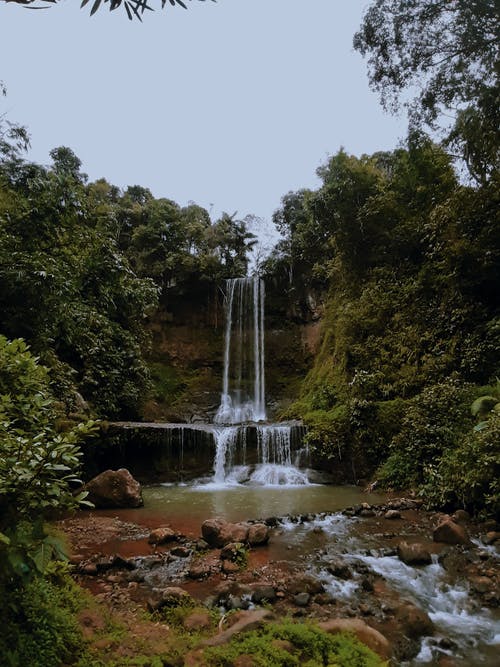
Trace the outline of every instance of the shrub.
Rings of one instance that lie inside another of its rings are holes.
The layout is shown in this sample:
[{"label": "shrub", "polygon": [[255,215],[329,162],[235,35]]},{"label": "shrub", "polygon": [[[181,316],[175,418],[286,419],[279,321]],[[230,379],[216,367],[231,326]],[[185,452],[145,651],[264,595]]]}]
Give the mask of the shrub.
[{"label": "shrub", "polygon": [[85,493],[72,494],[72,486],[79,483],[77,476],[81,457],[79,442],[94,430],[94,422],[80,423],[66,432],[58,433],[55,428],[56,406],[50,389],[48,372],[29,351],[27,345],[20,339],[11,342],[0,335],[0,594],[3,584],[10,584],[15,577],[27,580],[34,571],[43,572],[54,555],[60,557],[62,549],[57,540],[45,531],[44,522],[52,513],[73,507],[84,501]]},{"label": "shrub", "polygon": [[429,503],[438,506],[463,507],[470,511],[500,516],[500,414],[492,412],[484,427],[479,430],[472,430],[460,439],[456,446],[447,450],[437,464],[429,464],[425,470],[425,484],[422,490]]},{"label": "shrub", "polygon": [[3,667],[54,667],[58,665],[76,665],[80,667],[91,666],[86,659],[86,651],[75,614],[83,603],[82,593],[66,574],[54,574],[54,569],[51,576],[46,578],[36,577],[23,588],[11,593],[8,600],[3,599],[4,604],[0,605],[0,621],[2,625],[0,636],[0,661]]},{"label": "shrub", "polygon": [[[352,636],[344,634],[331,635],[310,624],[303,624],[286,621],[282,623],[272,623],[265,625],[262,629],[237,636],[226,646],[207,649],[205,653],[206,664],[215,667],[228,667],[234,664],[237,657],[243,655],[251,655],[254,665],[264,667],[296,667],[300,666],[315,667],[322,665],[349,667],[380,667],[384,664],[378,656]],[[286,642],[293,645],[284,647],[280,642]]]},{"label": "shrub", "polygon": [[423,483],[426,475],[425,470],[448,449],[453,447],[463,432],[468,430],[472,425],[472,419],[468,407],[471,397],[471,389],[451,380],[449,380],[425,389],[415,397],[407,402],[406,411],[403,416],[399,433],[391,439],[389,456],[377,472],[384,485],[396,488],[406,488],[415,487]]}]

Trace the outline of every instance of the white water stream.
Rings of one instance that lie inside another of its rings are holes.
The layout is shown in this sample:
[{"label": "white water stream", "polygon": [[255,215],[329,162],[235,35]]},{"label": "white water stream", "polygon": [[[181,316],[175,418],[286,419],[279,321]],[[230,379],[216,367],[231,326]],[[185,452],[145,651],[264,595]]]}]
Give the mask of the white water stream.
[{"label": "white water stream", "polygon": [[[480,606],[479,601],[471,595],[467,581],[457,576],[451,577],[434,555],[431,565],[414,567],[408,566],[395,556],[367,555],[368,542],[361,536],[354,533],[355,521],[340,514],[333,514],[301,526],[289,521],[281,526],[287,532],[287,544],[301,544],[308,534],[319,529],[327,536],[327,544],[319,558],[314,554],[309,554],[310,573],[319,578],[327,591],[336,599],[348,601],[364,596],[360,575],[356,573],[356,563],[362,563],[384,578],[390,588],[397,592],[403,600],[407,600],[426,612],[434,624],[435,632],[433,636],[423,638],[419,654],[411,661],[403,665],[415,667],[438,664],[440,654],[452,656],[460,667],[491,667],[500,664],[494,657],[500,654],[500,615]],[[340,553],[345,562],[352,566],[353,576],[346,579],[332,575],[325,566],[331,556],[337,560]],[[486,548],[481,542],[474,544],[499,562],[498,553],[494,548]]]}]

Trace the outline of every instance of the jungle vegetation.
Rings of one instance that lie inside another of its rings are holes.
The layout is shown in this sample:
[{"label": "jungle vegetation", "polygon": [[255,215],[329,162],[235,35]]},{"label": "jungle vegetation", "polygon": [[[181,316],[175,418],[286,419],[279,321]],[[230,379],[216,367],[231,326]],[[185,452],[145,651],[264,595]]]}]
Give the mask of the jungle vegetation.
[{"label": "jungle vegetation", "polygon": [[310,426],[309,441],[326,458],[342,457],[348,451],[360,462],[359,477],[378,469],[377,479],[394,488],[414,488],[436,505],[499,512],[500,436],[499,426],[500,328],[498,288],[500,281],[499,168],[499,4],[491,0],[447,2],[443,0],[374,0],[366,11],[362,25],[354,37],[354,47],[367,58],[369,81],[387,111],[407,110],[409,125],[408,136],[395,151],[355,157],[341,150],[317,170],[323,185],[316,191],[303,190],[287,193],[273,219],[284,237],[267,262],[266,272],[295,298],[308,289],[323,294],[324,308],[322,348],[289,416],[302,416]]}]

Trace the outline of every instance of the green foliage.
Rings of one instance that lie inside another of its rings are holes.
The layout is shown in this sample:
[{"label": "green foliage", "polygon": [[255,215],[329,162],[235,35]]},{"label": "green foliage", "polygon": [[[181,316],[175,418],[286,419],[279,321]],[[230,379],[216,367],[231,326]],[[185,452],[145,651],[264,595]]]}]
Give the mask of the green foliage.
[{"label": "green foliage", "polygon": [[0,661],[4,667],[21,667],[27,665],[31,667],[51,667],[57,665],[77,665],[89,667],[91,663],[86,660],[86,650],[78,624],[76,614],[84,602],[79,589],[68,576],[54,570],[47,578],[35,578],[23,588],[10,593],[8,598],[3,597],[0,607],[0,621],[2,628],[0,635]]},{"label": "green foliage", "polygon": [[18,579],[26,582],[34,573],[44,573],[52,558],[60,558],[63,554],[63,547],[56,538],[45,531],[44,520],[54,512],[75,507],[84,501],[85,493],[73,494],[72,489],[81,482],[78,478],[81,454],[79,443],[95,431],[95,422],[80,423],[65,432],[57,432],[55,428],[56,408],[49,384],[48,370],[39,364],[22,340],[9,341],[0,334],[0,576],[0,588]]},{"label": "green foliage", "polygon": [[[238,635],[226,646],[207,649],[203,654],[207,665],[222,667],[233,665],[238,656],[247,655],[252,656],[253,664],[263,667],[293,667],[303,665],[314,667],[321,665],[332,667],[381,667],[385,664],[369,649],[352,636],[344,634],[331,635],[310,624],[302,624],[286,621],[282,623],[269,623],[259,630]],[[286,648],[281,642],[287,643]]]},{"label": "green foliage", "polygon": [[349,446],[352,433],[351,431],[348,406],[340,405],[331,411],[320,410],[309,412],[304,415],[304,421],[308,428],[306,439],[307,444],[312,448],[314,452],[318,453],[323,457],[331,459],[335,457],[342,458],[343,454]]},{"label": "green foliage", "polygon": [[[474,423],[468,406],[475,396],[478,415],[496,404],[496,390],[474,389],[499,374],[498,338],[500,333],[497,286],[500,282],[500,238],[498,220],[498,190],[492,183],[475,189],[458,184],[448,156],[421,133],[412,132],[403,148],[357,159],[340,151],[319,172],[324,182],[317,192],[303,191],[288,194],[275,218],[288,236],[280,256],[267,265],[271,275],[285,287],[283,268],[301,266],[300,284],[310,290],[319,284],[316,266],[321,267],[325,303],[321,347],[304,382],[300,399],[288,409],[286,417],[303,418],[309,428],[308,439],[314,451],[327,459],[363,459],[373,471],[381,465],[379,473],[384,484],[398,488],[426,486],[430,471],[468,435]],[[290,294],[301,294],[298,278],[295,288],[287,288]],[[474,508],[482,507],[479,497],[474,499]],[[486,425],[485,419],[475,426],[479,430]]]},{"label": "green foliage", "polygon": [[112,227],[112,210],[90,194],[84,183],[86,177],[79,172],[80,160],[68,149],[63,147],[52,151],[54,167],[47,169],[15,159],[4,159],[0,166],[0,232],[3,240],[0,250],[0,308],[3,314],[2,332],[11,338],[23,337],[61,379],[60,398],[66,402],[68,411],[74,409],[75,385],[94,406],[95,412],[112,416],[137,409],[138,400],[148,387],[147,369],[141,357],[140,346],[145,340],[144,319],[156,304],[157,290],[150,280],[137,278],[119,251]]},{"label": "green foliage", "polygon": [[85,398],[94,414],[108,418],[137,418],[152,387],[144,356],[148,349],[147,318],[155,312],[160,294],[164,302],[191,289],[194,282],[215,283],[223,278],[246,274],[249,252],[256,241],[244,222],[226,214],[212,224],[207,210],[194,204],[182,208],[168,198],[155,199],[147,188],[132,185],[123,192],[103,180],[88,184],[79,159],[67,146],[51,150],[53,165],[48,168],[26,162],[20,156],[20,148],[0,117],[0,132],[5,150],[0,146],[0,287],[1,333],[12,339],[22,337],[53,373],[55,390],[69,412],[75,412],[78,392]]},{"label": "green foliage", "polygon": [[481,510],[488,515],[500,516],[500,414],[493,412],[481,430],[473,430],[460,438],[455,445],[444,451],[442,457],[425,468],[425,483],[423,491],[428,502],[437,506],[458,506],[474,511]]},{"label": "green foliage", "polygon": [[499,122],[498,41],[498,3],[494,0],[457,0],[451,3],[446,0],[373,0],[366,11],[361,28],[354,38],[354,46],[363,56],[367,56],[370,84],[379,93],[385,109],[396,110],[406,98],[405,92],[415,87],[419,95],[407,105],[411,123],[426,124],[434,129],[440,124],[446,128],[445,140],[466,162],[472,175],[483,183],[498,173],[499,148],[498,131]]},{"label": "green foliage", "polygon": [[470,403],[471,391],[453,382],[446,382],[426,388],[412,400],[408,401],[399,432],[391,441],[388,458],[379,471],[380,480],[386,485],[398,488],[417,487],[425,482],[427,468],[446,451],[454,447],[457,440],[464,431],[472,427],[472,421],[467,408]]}]

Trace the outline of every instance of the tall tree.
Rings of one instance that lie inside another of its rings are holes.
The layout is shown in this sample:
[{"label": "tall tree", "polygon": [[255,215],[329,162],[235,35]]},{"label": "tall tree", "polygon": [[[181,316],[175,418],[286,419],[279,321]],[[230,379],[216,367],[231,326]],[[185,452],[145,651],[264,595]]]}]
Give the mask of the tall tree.
[{"label": "tall tree", "polygon": [[[372,88],[380,94],[382,104],[387,110],[395,111],[403,104],[408,108],[411,124],[443,130],[445,143],[460,157],[464,159],[472,176],[480,182],[486,182],[498,173],[499,159],[500,92],[499,83],[500,64],[499,53],[499,34],[500,28],[498,0],[373,0],[365,14],[360,29],[354,36],[354,48],[368,58],[369,79]],[[415,89],[418,93],[414,99],[410,99]]]}]

